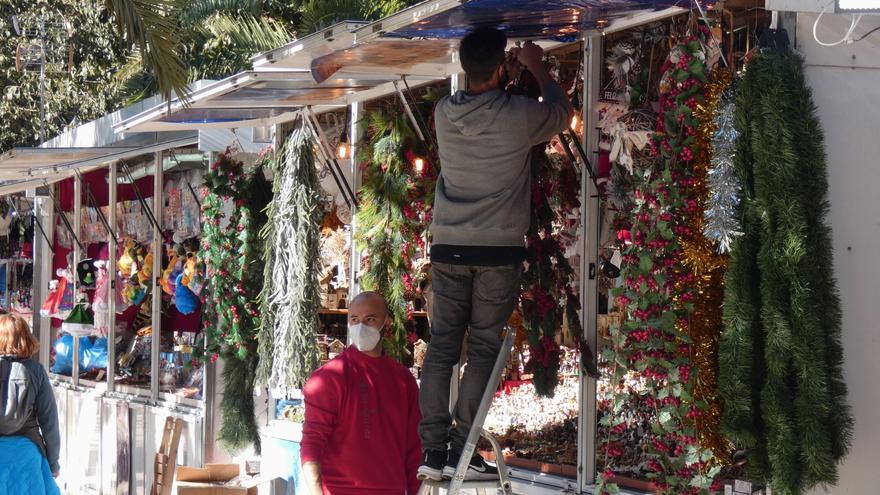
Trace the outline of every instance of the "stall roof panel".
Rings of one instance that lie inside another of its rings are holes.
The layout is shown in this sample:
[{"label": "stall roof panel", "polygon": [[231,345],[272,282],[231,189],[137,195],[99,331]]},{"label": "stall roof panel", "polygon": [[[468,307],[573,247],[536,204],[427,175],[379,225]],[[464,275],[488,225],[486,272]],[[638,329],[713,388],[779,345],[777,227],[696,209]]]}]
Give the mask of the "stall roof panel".
[{"label": "stall roof panel", "polygon": [[635,12],[649,10],[661,10],[671,7],[690,6],[690,0],[470,0],[421,18],[410,23],[384,33],[411,38],[460,39],[470,30],[479,26],[497,26],[513,39],[556,39],[560,41],[574,41],[581,32],[593,29],[602,29],[615,19],[623,18]]},{"label": "stall roof panel", "polygon": [[73,162],[97,159],[110,155],[132,151],[136,149],[132,147],[102,147],[98,148],[15,148],[0,155],[0,180],[8,180],[23,179],[33,175],[35,170],[50,170],[54,167]]},{"label": "stall roof panel", "polygon": [[198,143],[198,134],[183,137],[170,137],[166,140],[139,147],[52,148],[16,148],[0,155],[0,194],[7,194],[53,183],[72,176],[78,171],[83,172],[97,168],[115,160],[123,160],[154,152]]},{"label": "stall roof panel", "polygon": [[291,69],[302,68],[308,68],[312,59],[331,53],[336,50],[351,46],[354,41],[354,31],[362,27],[368,23],[361,21],[345,21],[334,25],[294,41],[283,46],[257,56],[252,59],[254,69],[281,68]]},{"label": "stall roof panel", "polygon": [[30,189],[35,189],[46,185],[50,185],[73,176],[73,171],[59,173],[51,173],[37,178],[33,178],[10,180],[0,180],[0,195],[4,195],[18,193]]},{"label": "stall roof panel", "polygon": [[390,16],[357,29],[354,34],[355,45],[314,57],[309,68],[316,80],[320,81],[340,70],[356,72],[421,75],[437,77],[444,77],[461,71],[456,55],[458,40],[475,27],[489,25],[498,27],[506,32],[511,40],[539,40],[555,44],[575,41],[582,32],[597,29],[608,32],[651,21],[686,11],[680,5],[690,6],[690,0],[432,0],[408,8]]},{"label": "stall roof panel", "polygon": [[[288,71],[246,71],[193,92],[188,105],[177,99],[153,107],[115,125],[116,132],[133,132],[220,128],[237,128],[265,126],[293,119],[295,112],[308,105],[330,109],[349,103],[355,99],[379,96],[395,91],[392,82],[400,80],[401,76],[396,74],[374,74],[337,69],[319,83],[309,71],[296,70]],[[413,76],[407,80],[415,86],[435,80],[440,77]]]},{"label": "stall roof panel", "polygon": [[311,63],[311,72],[316,81],[328,80],[343,71],[360,74],[396,74],[412,79],[417,77],[442,78],[459,71],[454,55],[456,48],[455,42],[439,40],[417,40],[381,38],[372,42],[346,48],[314,59]]}]

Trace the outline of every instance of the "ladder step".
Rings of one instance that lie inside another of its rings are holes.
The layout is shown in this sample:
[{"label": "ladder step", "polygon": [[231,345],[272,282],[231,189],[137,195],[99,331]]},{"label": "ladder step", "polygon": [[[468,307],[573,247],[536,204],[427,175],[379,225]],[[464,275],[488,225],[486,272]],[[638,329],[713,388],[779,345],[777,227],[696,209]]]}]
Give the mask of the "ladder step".
[{"label": "ladder step", "polygon": [[[465,481],[462,485],[462,489],[498,489],[502,488],[502,484],[500,480],[491,480],[487,481]],[[445,489],[449,488],[450,481],[441,481],[427,480],[422,482],[423,485]]]}]

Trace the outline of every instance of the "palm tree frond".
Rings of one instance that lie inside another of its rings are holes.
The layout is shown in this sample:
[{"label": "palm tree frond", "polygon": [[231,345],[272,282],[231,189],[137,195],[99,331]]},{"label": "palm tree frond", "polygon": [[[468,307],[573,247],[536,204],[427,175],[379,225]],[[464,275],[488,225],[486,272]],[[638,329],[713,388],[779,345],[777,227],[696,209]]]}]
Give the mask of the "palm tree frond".
[{"label": "palm tree frond", "polygon": [[254,54],[276,48],[283,45],[291,40],[293,36],[282,24],[268,18],[259,18],[248,15],[241,15],[235,18],[228,14],[218,14],[204,22],[201,29],[206,36],[226,37],[237,50],[250,52]]},{"label": "palm tree frond", "polygon": [[304,34],[311,33],[338,22],[349,20],[366,20],[373,9],[369,0],[307,0],[302,6],[302,14],[301,29]]},{"label": "palm tree frond", "polygon": [[182,0],[106,0],[106,6],[116,17],[120,29],[140,51],[142,55],[143,66],[151,70],[159,90],[166,99],[170,99],[172,91],[182,98],[186,98],[187,74],[180,51],[180,42],[177,33],[176,13],[182,4]]},{"label": "palm tree frond", "polygon": [[178,18],[182,26],[186,27],[198,24],[217,14],[223,13],[230,14],[246,14],[255,17],[259,17],[263,10],[263,0],[189,0],[179,13]]},{"label": "palm tree frond", "polygon": [[143,72],[143,59],[139,50],[135,49],[126,59],[126,61],[116,72],[113,76],[113,81],[116,86],[123,86],[131,79]]}]

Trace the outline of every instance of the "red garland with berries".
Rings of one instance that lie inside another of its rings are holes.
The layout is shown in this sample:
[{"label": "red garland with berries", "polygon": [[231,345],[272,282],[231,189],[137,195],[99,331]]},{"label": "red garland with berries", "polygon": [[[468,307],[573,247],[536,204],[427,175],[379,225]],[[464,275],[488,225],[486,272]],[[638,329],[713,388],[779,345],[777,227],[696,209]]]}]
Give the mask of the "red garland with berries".
[{"label": "red garland with berries", "polygon": [[684,265],[681,239],[692,235],[688,220],[696,213],[697,201],[689,195],[694,176],[692,161],[697,154],[696,133],[700,124],[694,115],[694,109],[704,101],[703,92],[707,77],[705,33],[687,38],[674,47],[663,69],[664,75],[661,81],[661,109],[652,146],[657,161],[646,169],[636,170],[641,179],[635,193],[635,206],[618,235],[621,240],[623,286],[615,290],[616,304],[626,310],[626,320],[622,328],[612,328],[614,373],[611,384],[615,389],[612,411],[603,421],[609,432],[602,447],[607,464],[598,481],[604,494],[617,490],[609,480],[615,473],[615,459],[623,454],[619,436],[630,427],[621,412],[630,400],[624,385],[628,375],[636,374],[645,387],[639,399],[655,410],[654,421],[650,426],[647,470],[659,493],[689,495],[708,492],[720,468],[712,465],[712,451],[701,447],[695,422],[706,406],[693,398],[696,375],[692,363],[693,346],[688,334],[689,318],[693,308],[693,273]]},{"label": "red garland with berries", "polygon": [[[221,405],[223,421],[218,438],[229,450],[238,451],[253,443],[259,451],[259,436],[254,413],[253,393],[257,343],[256,339],[260,325],[259,305],[256,301],[262,284],[262,257],[258,233],[265,220],[263,209],[268,202],[266,195],[271,189],[260,168],[247,175],[241,162],[222,153],[211,167],[205,181],[208,191],[202,206],[203,222],[202,251],[199,258],[204,264],[206,283],[201,295],[203,307],[203,347],[205,354],[214,363],[220,356],[225,360],[224,375],[224,395]],[[233,201],[232,213],[227,217],[223,207],[227,201]]]}]

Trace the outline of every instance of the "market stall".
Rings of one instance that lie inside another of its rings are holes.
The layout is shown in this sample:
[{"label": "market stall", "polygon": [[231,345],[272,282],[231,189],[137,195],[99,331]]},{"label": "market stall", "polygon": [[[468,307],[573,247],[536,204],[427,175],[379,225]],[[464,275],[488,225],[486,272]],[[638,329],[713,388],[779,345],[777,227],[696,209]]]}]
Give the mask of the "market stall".
[{"label": "market stall", "polygon": [[[392,287],[395,327],[390,352],[417,371],[427,336],[418,319],[430,314],[430,285],[421,271],[429,257],[422,237],[431,211],[417,200],[429,187],[433,172],[429,97],[463,87],[454,56],[456,40],[474,24],[498,24],[515,40],[540,40],[579,113],[568,132],[537,153],[536,183],[568,186],[537,192],[553,199],[551,208],[535,208],[539,224],[553,225],[539,240],[554,239],[554,271],[565,275],[562,286],[524,286],[520,319],[510,322],[522,335],[488,423],[511,454],[519,492],[540,494],[541,490],[612,490],[614,483],[644,489],[706,491],[745,472],[734,467],[731,446],[720,433],[721,420],[737,408],[720,409],[720,396],[726,393],[731,405],[751,393],[735,386],[739,363],[725,359],[722,331],[736,331],[721,320],[720,295],[743,288],[722,286],[726,255],[737,235],[730,225],[731,149],[730,120],[715,120],[733,72],[757,54],[760,30],[770,21],[758,4],[739,2],[714,8],[694,2],[690,11],[658,3],[603,5],[544,2],[507,2],[503,11],[493,1],[430,1],[371,24],[346,23],[254,59],[254,70],[205,90],[194,110],[173,103],[170,113],[156,108],[119,125],[120,129],[179,129],[229,125],[211,117],[218,108],[246,123],[254,108],[291,121],[278,127],[286,152],[276,163],[276,191],[305,186],[311,201],[328,191],[319,230],[305,227],[306,204],[279,202],[290,210],[272,212],[270,239],[298,238],[311,241],[326,233],[324,266],[311,246],[292,255],[312,260],[322,273],[294,277],[293,285],[308,291],[304,307],[281,307],[302,321],[279,330],[270,316],[248,331],[259,336],[257,383],[277,399],[274,417],[263,431],[265,447],[281,456],[295,456],[302,407],[296,388],[314,366],[342,350],[346,297],[362,288]],[[390,176],[401,189],[384,197],[373,180]],[[267,259],[285,264],[284,243],[272,247]],[[268,272],[263,281],[282,288],[291,278]],[[835,385],[838,364],[825,363],[820,371]],[[286,217],[303,230],[285,231],[272,221]],[[530,312],[537,306],[553,317],[536,325]],[[541,259],[533,251],[529,269],[540,275]],[[837,439],[847,423],[842,420],[827,434]],[[310,175],[316,163],[328,175],[319,181]],[[399,214],[390,224],[376,205]],[[828,345],[835,347],[834,324],[828,325]],[[770,35],[764,48],[780,48]],[[705,185],[721,189],[707,198]],[[392,225],[377,235],[373,225]],[[746,291],[726,297],[755,297]],[[821,235],[806,240],[821,245]],[[274,363],[293,366],[276,371]],[[295,481],[295,470],[284,475]]]},{"label": "market stall", "polygon": [[201,229],[200,210],[204,186],[203,174],[216,153],[234,145],[239,155],[252,162],[272,138],[223,129],[201,132],[114,135],[111,125],[155,103],[154,98],[73,129],[36,148],[11,150],[0,159],[0,168],[16,176],[2,185],[8,189],[26,190],[38,223],[46,232],[29,237],[35,241],[35,284],[42,292],[34,291],[35,329],[43,343],[40,359],[50,374],[56,394],[62,426],[62,485],[79,493],[115,493],[119,490],[148,491],[153,484],[154,459],[167,417],[184,420],[177,463],[197,466],[223,451],[215,446],[213,420],[214,363],[192,359],[202,327],[195,275]]}]

